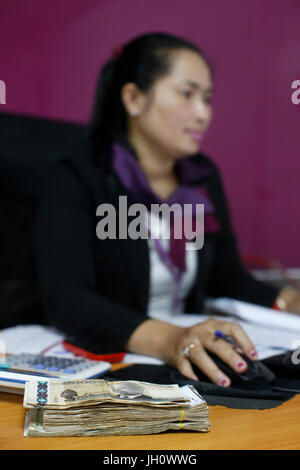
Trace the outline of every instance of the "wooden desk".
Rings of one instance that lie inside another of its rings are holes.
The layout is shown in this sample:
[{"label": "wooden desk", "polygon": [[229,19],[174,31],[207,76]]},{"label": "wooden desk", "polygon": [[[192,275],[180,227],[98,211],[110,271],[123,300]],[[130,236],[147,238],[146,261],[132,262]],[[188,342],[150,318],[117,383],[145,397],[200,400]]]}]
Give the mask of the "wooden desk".
[{"label": "wooden desk", "polygon": [[236,410],[218,406],[210,407],[211,430],[207,433],[165,433],[156,435],[138,436],[81,437],[29,438],[23,437],[25,411],[23,407],[23,396],[4,393],[0,393],[0,450],[170,450],[289,450],[300,449],[300,395],[295,396],[294,398],[280,406],[269,410]]}]

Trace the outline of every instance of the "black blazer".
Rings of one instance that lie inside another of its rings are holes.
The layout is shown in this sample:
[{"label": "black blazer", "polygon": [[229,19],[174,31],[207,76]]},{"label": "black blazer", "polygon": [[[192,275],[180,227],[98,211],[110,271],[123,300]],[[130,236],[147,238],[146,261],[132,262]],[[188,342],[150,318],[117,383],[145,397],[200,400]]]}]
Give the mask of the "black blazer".
[{"label": "black blazer", "polygon": [[[136,327],[148,318],[146,314],[148,301],[149,277],[149,257],[147,240],[117,239],[99,240],[96,234],[96,226],[100,219],[96,215],[96,209],[100,203],[113,203],[117,209],[119,195],[127,194],[128,204],[136,202],[127,192],[110,165],[108,154],[99,155],[83,146],[56,164],[50,183],[45,190],[39,208],[36,233],[36,260],[39,284],[47,321],[62,331],[76,343],[90,350],[100,353],[123,351],[127,340]],[[200,153],[190,158],[202,165],[211,169],[211,174],[198,182],[208,190],[216,209],[216,213],[222,228],[218,233],[205,235],[204,247],[198,251],[198,271],[194,285],[185,302],[185,312],[199,314],[206,296],[226,296],[266,306],[273,305],[279,289],[256,280],[244,269],[237,252],[235,235],[232,230],[226,199],[218,169],[211,159]]]}]

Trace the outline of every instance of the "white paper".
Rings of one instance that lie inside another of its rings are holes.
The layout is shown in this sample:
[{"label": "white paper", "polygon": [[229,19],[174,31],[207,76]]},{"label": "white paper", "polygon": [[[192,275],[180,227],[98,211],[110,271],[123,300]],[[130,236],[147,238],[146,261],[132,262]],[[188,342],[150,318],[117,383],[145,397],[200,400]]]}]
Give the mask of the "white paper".
[{"label": "white paper", "polygon": [[6,354],[16,354],[25,353],[40,354],[46,349],[55,345],[59,345],[65,336],[56,330],[56,329],[39,325],[19,325],[17,326],[8,328],[0,331],[0,340],[6,345]]},{"label": "white paper", "polygon": [[231,315],[236,316],[242,320],[255,324],[275,329],[296,332],[300,335],[300,316],[292,314],[287,312],[283,312],[249,303],[227,298],[219,298],[206,302],[206,306],[211,306],[219,309]]}]

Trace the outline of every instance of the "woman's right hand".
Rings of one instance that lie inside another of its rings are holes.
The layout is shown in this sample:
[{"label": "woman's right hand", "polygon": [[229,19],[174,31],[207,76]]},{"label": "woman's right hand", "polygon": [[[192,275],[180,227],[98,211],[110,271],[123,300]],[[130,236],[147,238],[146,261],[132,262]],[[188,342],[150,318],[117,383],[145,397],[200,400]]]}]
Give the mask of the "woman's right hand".
[{"label": "woman's right hand", "polygon": [[[255,347],[241,326],[236,323],[220,321],[213,319],[208,319],[189,328],[184,329],[174,337],[173,348],[166,355],[166,362],[176,367],[183,375],[196,380],[198,379],[193,370],[192,364],[194,364],[214,383],[218,385],[228,387],[231,383],[229,377],[222,372],[213,361],[207,352],[211,352],[216,355],[238,373],[244,373],[248,366],[246,361],[241,356],[233,346],[224,340],[216,337],[215,333],[217,330],[221,331],[226,335],[231,336],[235,343],[239,346],[238,350],[252,360],[257,359],[257,353]],[[185,356],[184,351],[189,345],[189,357]]]},{"label": "woman's right hand", "polygon": [[[172,325],[159,320],[148,320],[141,324],[133,334],[128,343],[128,350],[140,354],[148,354],[159,358],[168,364],[174,366],[185,376],[198,381],[198,379],[191,365],[194,364],[214,383],[221,386],[227,387],[231,385],[230,379],[221,371],[207,353],[211,351],[238,373],[243,373],[248,368],[247,364],[238,351],[242,353],[252,360],[257,359],[257,353],[255,347],[241,326],[236,323],[209,319],[188,328],[184,328]],[[240,348],[236,351],[232,345],[222,339],[217,338],[215,334],[216,330],[222,331],[225,335],[230,335]],[[184,349],[190,345],[188,358],[184,353]]]}]

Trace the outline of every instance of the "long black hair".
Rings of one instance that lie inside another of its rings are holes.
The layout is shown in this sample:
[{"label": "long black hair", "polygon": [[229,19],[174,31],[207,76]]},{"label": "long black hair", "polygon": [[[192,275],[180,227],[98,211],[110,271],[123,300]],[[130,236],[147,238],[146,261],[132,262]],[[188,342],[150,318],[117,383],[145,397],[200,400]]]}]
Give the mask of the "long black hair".
[{"label": "long black hair", "polygon": [[132,81],[142,92],[149,92],[156,80],[168,74],[172,66],[171,52],[182,49],[187,49],[198,53],[206,62],[211,70],[213,70],[199,47],[183,38],[165,33],[149,33],[135,37],[121,48],[118,54],[114,54],[102,67],[98,81],[93,111],[87,134],[88,143],[96,151],[109,150],[112,140],[118,140],[128,145],[127,137],[127,125],[126,112],[121,99],[121,90],[124,84]]}]

